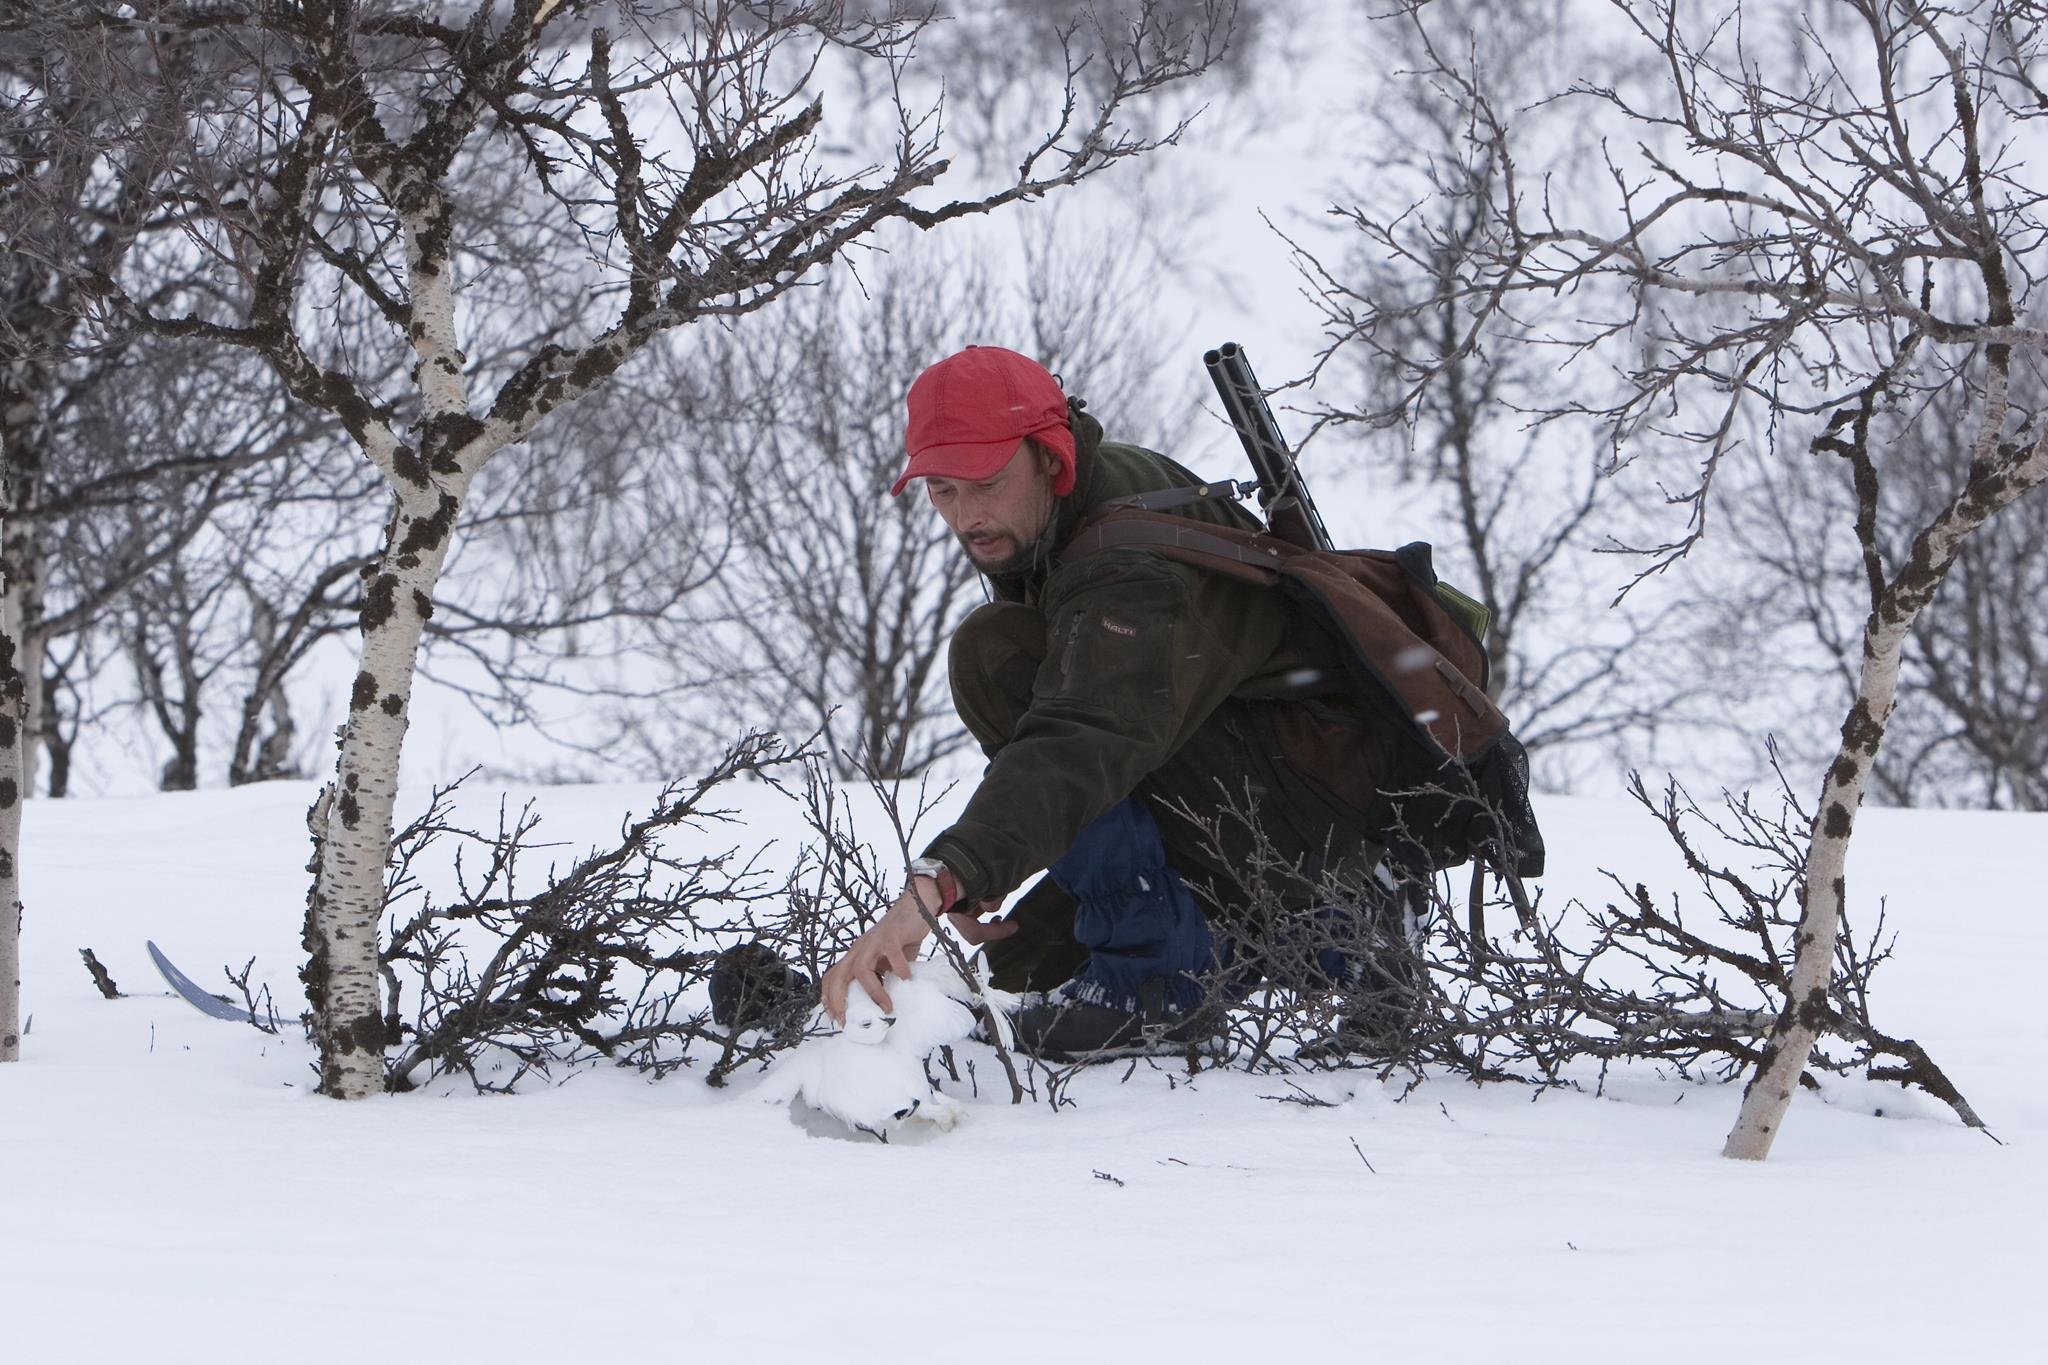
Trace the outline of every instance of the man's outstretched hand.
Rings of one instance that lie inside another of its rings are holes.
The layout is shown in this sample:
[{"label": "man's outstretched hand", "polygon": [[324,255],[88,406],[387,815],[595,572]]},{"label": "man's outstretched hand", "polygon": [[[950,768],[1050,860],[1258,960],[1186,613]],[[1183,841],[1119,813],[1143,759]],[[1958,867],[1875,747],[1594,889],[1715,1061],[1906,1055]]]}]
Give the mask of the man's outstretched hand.
[{"label": "man's outstretched hand", "polygon": [[[929,928],[919,908],[918,882],[932,889],[930,879],[914,879],[911,885],[891,904],[878,921],[856,939],[846,955],[824,972],[821,982],[821,1002],[835,1024],[844,1025],[847,996],[855,981],[865,988],[874,1003],[885,1011],[894,1008],[880,978],[885,970],[904,980],[910,976],[910,966]],[[936,912],[938,901],[933,887],[925,904]]]},{"label": "man's outstretched hand", "polygon": [[[875,924],[857,938],[847,954],[825,971],[821,983],[821,1002],[835,1024],[844,1025],[846,1003],[851,986],[857,981],[882,1010],[894,1008],[881,980],[884,972],[905,980],[930,927],[920,906],[936,915],[942,903],[938,886],[930,877],[915,877]],[[945,917],[972,947],[1013,935],[1018,926],[1006,921],[983,922],[979,917],[1000,909],[1000,900],[977,904],[972,911],[953,911]]]}]

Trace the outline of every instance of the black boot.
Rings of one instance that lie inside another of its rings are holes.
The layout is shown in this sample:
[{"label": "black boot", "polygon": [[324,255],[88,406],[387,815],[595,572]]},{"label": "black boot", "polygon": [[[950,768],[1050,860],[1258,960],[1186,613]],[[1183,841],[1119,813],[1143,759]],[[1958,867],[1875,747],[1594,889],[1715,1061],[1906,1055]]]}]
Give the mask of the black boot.
[{"label": "black boot", "polygon": [[1223,1014],[1211,1009],[1179,1011],[1165,1005],[1163,982],[1151,981],[1141,989],[1141,1007],[1137,1012],[1085,1001],[1063,991],[1054,991],[1041,1001],[1024,1007],[1012,1018],[1018,1052],[1050,1062],[1093,1062],[1140,1056],[1174,1056],[1194,1052],[1220,1056],[1226,1044]]}]

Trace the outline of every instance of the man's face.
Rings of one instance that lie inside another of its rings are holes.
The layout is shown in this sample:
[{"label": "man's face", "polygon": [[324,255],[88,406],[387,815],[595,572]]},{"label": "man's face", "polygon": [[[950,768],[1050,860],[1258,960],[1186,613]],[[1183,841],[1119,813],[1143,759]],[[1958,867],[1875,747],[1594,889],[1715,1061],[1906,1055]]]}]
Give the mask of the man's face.
[{"label": "man's face", "polygon": [[994,574],[1023,570],[1034,545],[1051,521],[1054,504],[1052,457],[1021,443],[1017,453],[996,473],[978,482],[932,475],[925,480],[928,497],[979,571]]}]

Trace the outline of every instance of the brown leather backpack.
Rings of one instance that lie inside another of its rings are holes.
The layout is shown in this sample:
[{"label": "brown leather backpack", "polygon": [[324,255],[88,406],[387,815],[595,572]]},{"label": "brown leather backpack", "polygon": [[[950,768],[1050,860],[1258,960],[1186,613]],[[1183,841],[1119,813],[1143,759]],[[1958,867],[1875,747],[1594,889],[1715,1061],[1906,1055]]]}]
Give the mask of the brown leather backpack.
[{"label": "brown leather backpack", "polygon": [[[1486,692],[1489,663],[1477,629],[1449,605],[1480,607],[1437,581],[1428,544],[1417,542],[1392,550],[1314,550],[1265,534],[1208,523],[1145,508],[1160,505],[1157,494],[1114,502],[1075,533],[1061,556],[1068,560],[1115,548],[1140,548],[1200,568],[1273,588],[1299,603],[1337,639],[1346,671],[1346,696],[1396,736],[1388,768],[1362,786],[1339,775],[1328,784],[1361,807],[1368,827],[1385,846],[1393,869],[1407,876],[1437,872],[1475,859],[1512,879],[1520,903],[1519,877],[1541,875],[1545,848],[1529,799],[1527,754]],[[1349,752],[1351,736],[1330,734],[1322,748],[1332,756]],[[1203,492],[1175,490],[1174,502]]]}]

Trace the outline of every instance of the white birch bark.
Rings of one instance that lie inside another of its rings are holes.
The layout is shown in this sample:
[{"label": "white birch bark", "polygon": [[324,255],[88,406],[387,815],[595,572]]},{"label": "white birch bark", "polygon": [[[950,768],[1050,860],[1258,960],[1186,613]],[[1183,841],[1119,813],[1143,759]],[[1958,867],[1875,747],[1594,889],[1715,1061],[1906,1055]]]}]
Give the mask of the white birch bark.
[{"label": "white birch bark", "polygon": [[[19,898],[19,857],[25,747],[31,742],[25,723],[26,691],[18,664],[21,654],[11,623],[0,610],[0,1063],[19,1060],[21,1037],[19,947],[22,910]],[[0,546],[5,544],[14,492],[9,472],[34,412],[12,366],[0,379],[0,451],[8,468],[0,470]],[[12,591],[15,574],[0,555],[0,598]]]},{"label": "white birch bark", "polygon": [[359,664],[334,781],[314,810],[316,876],[307,913],[308,962],[302,974],[313,1009],[321,1062],[321,1093],[339,1098],[360,1099],[383,1090],[387,1028],[377,963],[395,799],[419,646],[464,496],[478,468],[503,441],[497,431],[470,418],[455,331],[453,288],[446,269],[446,210],[437,194],[428,196],[434,210],[405,218],[413,317],[412,338],[425,407],[417,453],[406,450],[381,426],[373,430],[365,451],[393,483],[397,502],[383,550],[366,589]]},{"label": "white birch bark", "polygon": [[1916,540],[1910,560],[1877,601],[1864,630],[1864,658],[1856,696],[1842,730],[1842,744],[1825,780],[1811,831],[1804,898],[1787,998],[1723,1149],[1725,1158],[1762,1161],[1769,1153],[1816,1040],[1830,1013],[1828,993],[1845,898],[1848,845],[1895,697],[1903,643],[1916,618],[1932,598],[1967,537],[2001,510],[2048,478],[2048,433],[2016,454],[2000,457],[1999,437],[2007,411],[2005,375],[1994,370],[1968,487]]},{"label": "white birch bark", "polygon": [[21,793],[32,794],[36,786],[42,700],[42,672],[47,644],[39,629],[41,612],[39,578],[42,568],[40,538],[16,517],[0,537],[6,569],[4,586],[0,586],[0,628],[14,647],[12,664],[22,686],[20,751],[17,777]]},{"label": "white birch bark", "polygon": [[[340,1098],[363,1098],[383,1089],[383,1051],[388,1042],[378,969],[378,950],[396,791],[418,648],[446,552],[458,499],[452,492],[436,499],[433,511],[421,499],[402,497],[364,607],[361,654],[335,779],[324,795],[316,817],[317,873],[308,913],[306,985],[315,1016],[315,1036],[321,1052],[321,1092]],[[438,544],[415,552],[404,548],[427,535],[438,535]]]},{"label": "white birch bark", "polygon": [[19,943],[22,909],[19,897],[18,859],[22,809],[20,776],[25,733],[22,723],[20,675],[14,664],[14,640],[0,636],[0,1063],[18,1060],[20,1049],[20,998]]}]

